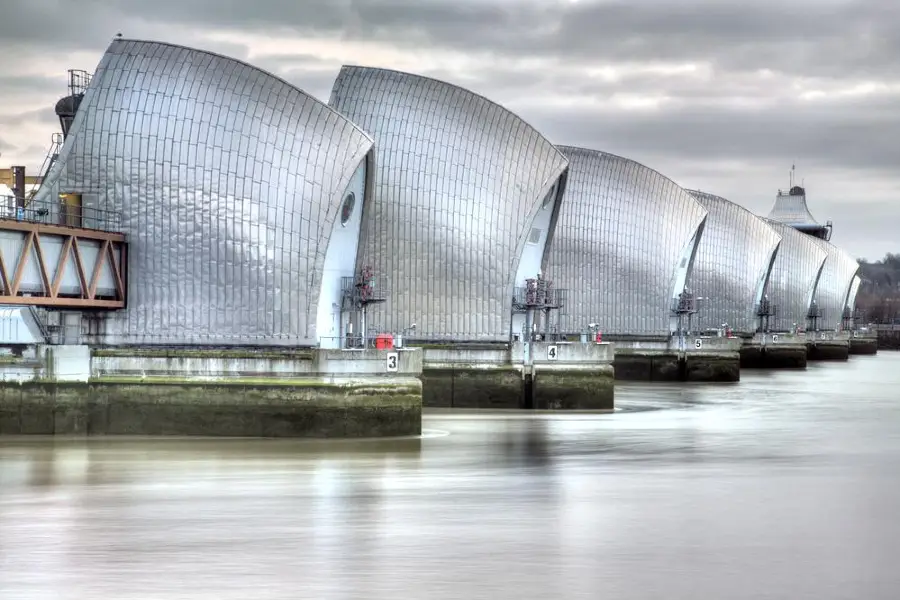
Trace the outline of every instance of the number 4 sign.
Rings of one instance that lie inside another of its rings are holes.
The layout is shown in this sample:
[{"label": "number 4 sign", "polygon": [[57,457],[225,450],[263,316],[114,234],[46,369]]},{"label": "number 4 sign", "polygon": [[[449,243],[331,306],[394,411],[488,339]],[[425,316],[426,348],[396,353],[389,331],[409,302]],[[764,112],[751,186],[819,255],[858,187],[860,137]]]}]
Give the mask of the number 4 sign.
[{"label": "number 4 sign", "polygon": [[558,356],[558,347],[555,345],[549,345],[547,352],[547,359],[551,361],[557,360]]}]

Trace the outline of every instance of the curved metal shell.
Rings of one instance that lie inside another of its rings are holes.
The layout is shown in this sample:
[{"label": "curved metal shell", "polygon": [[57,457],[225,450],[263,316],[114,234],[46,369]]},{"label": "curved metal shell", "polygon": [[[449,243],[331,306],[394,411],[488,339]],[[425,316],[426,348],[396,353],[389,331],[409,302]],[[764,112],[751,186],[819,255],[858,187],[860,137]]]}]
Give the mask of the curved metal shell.
[{"label": "curved metal shell", "polygon": [[816,292],[815,299],[820,315],[817,325],[819,330],[837,330],[841,328],[844,311],[847,306],[853,280],[859,271],[859,263],[843,250],[826,241],[815,238],[811,238],[827,255]]},{"label": "curved metal shell", "polygon": [[[416,322],[416,339],[506,340],[510,337],[512,297],[519,263],[537,213],[566,170],[567,161],[541,134],[508,110],[476,94],[447,83],[407,73],[345,65],[334,83],[330,104],[375,137],[379,159],[374,208],[366,217],[363,263],[373,266],[380,279],[388,282],[386,302],[372,307],[369,322],[382,330],[399,331]],[[551,232],[549,227],[542,234],[545,241]]]},{"label": "curved metal shell", "polygon": [[861,278],[857,274],[853,279],[851,285],[850,290],[848,295],[847,306],[850,310],[852,314],[856,310],[856,302],[860,286],[861,286]]},{"label": "curved metal shell", "polygon": [[[569,333],[585,331],[589,323],[596,323],[604,335],[633,335],[656,336],[667,335],[671,332],[670,314],[674,292],[679,294],[677,271],[693,252],[686,250],[702,229],[707,212],[690,194],[661,174],[632,160],[598,151],[571,147],[559,147],[569,161],[569,173],[548,261],[548,273],[557,288],[566,290],[566,306],[560,317],[560,330]],[[691,265],[685,264],[687,277]]]},{"label": "curved metal shell", "polygon": [[699,329],[717,329],[723,324],[737,333],[754,333],[759,325],[757,308],[763,297],[782,237],[765,222],[746,209],[721,197],[690,189],[691,194],[706,208],[709,214],[700,243],[689,286],[694,294],[699,297],[696,323]]},{"label": "curved metal shell", "polygon": [[110,45],[90,83],[58,161],[41,193],[82,192],[84,205],[119,211],[129,245],[128,309],[108,317],[101,340],[112,343],[303,345],[316,343],[316,319],[325,253],[344,193],[373,146],[373,140],[351,122],[311,96],[272,75],[238,61],[203,51],[156,42],[117,40]]},{"label": "curved metal shell", "polygon": [[781,236],[782,240],[774,262],[767,291],[769,301],[774,306],[775,314],[769,321],[769,328],[774,331],[790,331],[793,327],[805,328],[811,303],[815,295],[827,254],[819,245],[816,239],[780,222],[768,219],[762,219]]}]

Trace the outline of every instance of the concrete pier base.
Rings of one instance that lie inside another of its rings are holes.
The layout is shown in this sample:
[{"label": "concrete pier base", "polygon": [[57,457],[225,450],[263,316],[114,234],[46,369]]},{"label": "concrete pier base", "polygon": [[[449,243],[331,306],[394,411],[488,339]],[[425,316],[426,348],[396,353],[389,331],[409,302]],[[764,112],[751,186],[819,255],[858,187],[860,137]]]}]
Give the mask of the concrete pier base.
[{"label": "concrete pier base", "polygon": [[888,325],[876,325],[869,330],[871,334],[877,336],[877,348],[883,350],[900,350],[900,325],[886,324]]},{"label": "concrete pier base", "polygon": [[624,381],[652,381],[735,382],[740,380],[740,339],[694,336],[681,341],[676,339],[640,340],[616,338],[615,369],[616,379]]},{"label": "concrete pier base", "polygon": [[628,381],[683,381],[685,376],[683,362],[676,353],[644,351],[637,351],[633,352],[618,350],[615,359],[615,376],[617,380]]},{"label": "concrete pier base", "polygon": [[449,344],[424,346],[423,406],[481,409],[605,410],[614,408],[614,373],[612,365],[614,349],[611,344],[568,342],[533,342],[528,349],[524,343],[518,342],[512,344],[482,345]]},{"label": "concrete pier base", "polygon": [[850,349],[850,345],[849,340],[819,340],[808,343],[808,360],[813,361],[845,361],[849,359]]},{"label": "concrete pier base", "polygon": [[794,369],[804,369],[807,365],[807,346],[804,336],[787,333],[765,334],[756,334],[752,339],[746,340],[740,350],[741,368]]},{"label": "concrete pier base", "polygon": [[[535,409],[564,410],[612,410],[614,406],[614,346],[609,343],[549,342],[531,343],[533,380],[532,387],[532,402]],[[513,344],[514,359],[519,360],[519,352],[523,352],[524,344]]]},{"label": "concrete pier base", "polygon": [[878,342],[877,337],[857,337],[855,336],[850,339],[849,352],[850,355],[875,355],[878,351]]},{"label": "concrete pier base", "polygon": [[730,353],[701,353],[694,354],[690,353],[685,356],[685,376],[684,381],[705,382],[736,382],[740,380],[740,359],[738,351]]},{"label": "concrete pier base", "polygon": [[[137,349],[92,351],[79,346],[82,360],[59,360],[60,353],[72,355],[72,347],[50,346],[32,361],[33,377],[21,376],[0,384],[0,434],[23,435],[35,434],[227,436],[246,437],[373,437],[417,435],[421,433],[421,351],[370,351],[312,350],[296,352]],[[7,376],[12,370],[9,365],[1,365]]]},{"label": "concrete pier base", "polygon": [[524,384],[521,371],[510,366],[498,366],[494,368],[479,368],[461,364],[424,368],[422,378],[422,391],[423,405],[431,407],[481,408],[502,409],[524,408],[523,389]]}]

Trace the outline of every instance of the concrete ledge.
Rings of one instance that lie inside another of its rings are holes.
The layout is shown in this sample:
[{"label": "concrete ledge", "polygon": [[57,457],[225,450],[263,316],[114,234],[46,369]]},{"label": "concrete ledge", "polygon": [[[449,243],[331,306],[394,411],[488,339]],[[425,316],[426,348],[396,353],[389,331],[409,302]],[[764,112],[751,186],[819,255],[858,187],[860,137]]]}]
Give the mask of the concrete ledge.
[{"label": "concrete ledge", "polygon": [[877,354],[878,348],[878,342],[877,338],[863,338],[855,337],[850,339],[849,352],[850,355],[873,355]]},{"label": "concrete ledge", "polygon": [[414,379],[403,383],[349,383],[338,385],[323,382],[276,385],[238,383],[200,384],[195,382],[159,383],[93,382],[87,384],[61,383],[0,384],[0,435],[153,435],[267,437],[372,437],[417,435],[421,433],[421,383]]},{"label": "concrete ledge", "polygon": [[849,359],[849,340],[832,340],[830,341],[822,341],[810,342],[807,347],[808,349],[808,360],[825,361],[845,361]]}]

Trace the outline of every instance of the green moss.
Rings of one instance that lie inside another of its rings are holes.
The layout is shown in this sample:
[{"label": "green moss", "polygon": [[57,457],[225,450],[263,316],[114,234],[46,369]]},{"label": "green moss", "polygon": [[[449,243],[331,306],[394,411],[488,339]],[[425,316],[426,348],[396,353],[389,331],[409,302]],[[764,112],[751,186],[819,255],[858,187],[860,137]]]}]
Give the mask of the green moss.
[{"label": "green moss", "polygon": [[503,343],[475,343],[471,344],[451,343],[410,343],[405,346],[412,348],[420,348],[424,350],[432,349],[437,350],[459,350],[463,351],[494,350],[505,350],[509,349],[509,344]]},{"label": "green moss", "polygon": [[61,383],[0,386],[0,435],[167,435],[265,437],[386,437],[421,433],[421,394],[417,383],[385,389],[376,384],[357,387],[322,389],[310,386],[247,386],[211,384],[161,385],[128,383]]},{"label": "green moss", "polygon": [[522,369],[522,365],[498,364],[492,364],[488,366],[484,364],[462,363],[440,363],[441,367],[432,367],[426,364],[423,367],[423,373],[433,374],[450,373],[464,373],[483,374],[486,376],[505,373],[515,374],[521,376]]},{"label": "green moss", "polygon": [[[308,378],[280,379],[261,377],[232,378],[217,380],[201,380],[182,377],[163,377],[157,376],[144,378],[140,377],[120,376],[104,376],[92,378],[89,383],[76,385],[105,384],[164,385],[184,385],[201,387],[208,386],[265,387],[294,387],[338,389],[360,387],[376,389],[381,391],[407,387],[409,384],[397,383],[380,383],[371,381],[338,383],[324,382],[318,379]],[[59,385],[71,385],[67,383]]]},{"label": "green moss", "polygon": [[34,359],[26,359],[22,357],[16,356],[10,356],[4,355],[0,357],[0,365],[8,365],[21,364],[29,362],[34,362]]},{"label": "green moss", "polygon": [[301,360],[311,360],[313,356],[313,350],[296,350],[284,351],[262,350],[234,349],[183,349],[115,348],[100,348],[91,350],[94,357],[175,358],[226,359],[238,359]]}]

